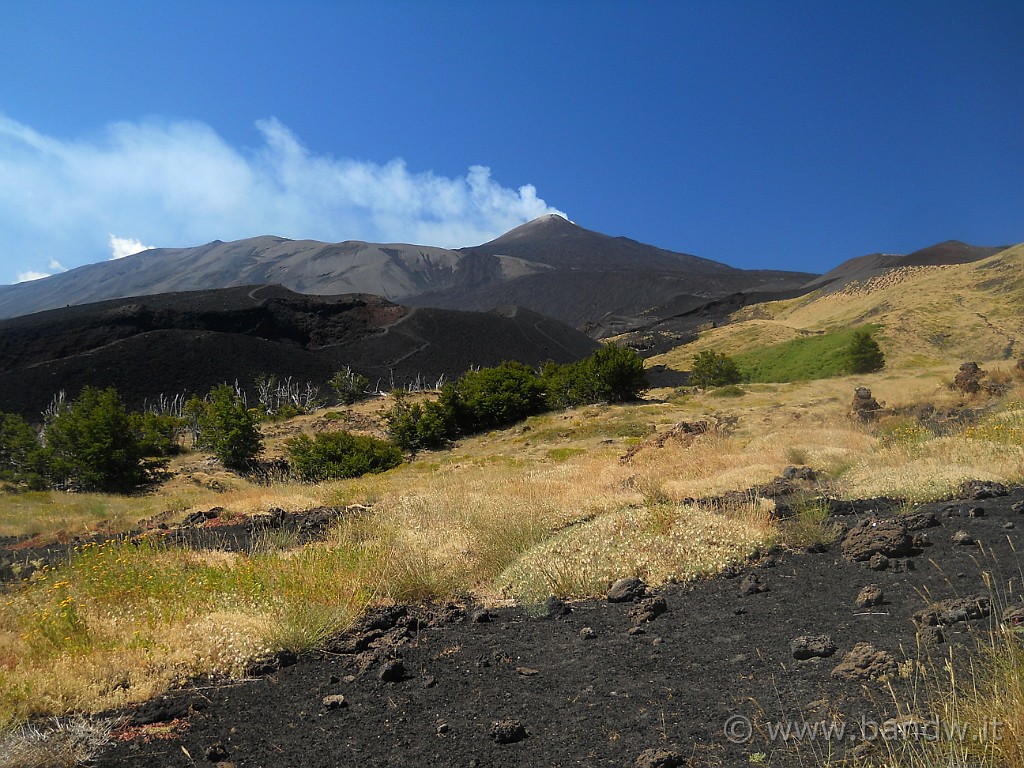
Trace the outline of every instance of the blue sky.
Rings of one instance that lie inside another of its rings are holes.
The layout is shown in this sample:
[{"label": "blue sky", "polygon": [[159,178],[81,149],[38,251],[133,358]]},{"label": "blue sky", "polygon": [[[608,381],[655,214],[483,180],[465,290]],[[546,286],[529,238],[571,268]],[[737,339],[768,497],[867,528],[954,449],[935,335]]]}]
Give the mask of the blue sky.
[{"label": "blue sky", "polygon": [[905,252],[950,238],[989,246],[1024,241],[1024,4],[1017,2],[372,2],[61,2],[6,0],[0,17],[0,284],[110,258],[144,245],[185,246],[264,234],[327,240],[362,239],[458,246],[476,244],[545,211],[559,210],[584,227],[742,266],[824,271],[845,259],[874,251]]}]

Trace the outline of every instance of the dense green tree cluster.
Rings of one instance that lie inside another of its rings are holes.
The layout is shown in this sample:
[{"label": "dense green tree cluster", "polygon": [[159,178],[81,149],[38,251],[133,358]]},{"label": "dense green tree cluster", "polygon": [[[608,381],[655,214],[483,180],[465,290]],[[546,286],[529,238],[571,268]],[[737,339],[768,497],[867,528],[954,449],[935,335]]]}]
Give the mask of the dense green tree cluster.
[{"label": "dense green tree cluster", "polygon": [[38,432],[16,414],[0,413],[0,484],[23,486],[34,489],[44,487],[45,463]]},{"label": "dense green tree cluster", "polygon": [[[149,412],[129,413],[115,389],[85,388],[73,402],[60,402],[49,410],[41,431],[29,425],[20,416],[0,413],[0,484],[24,488],[56,488],[110,492],[132,492],[157,480],[166,466],[166,458],[180,450],[180,435],[189,430],[196,449],[209,451],[229,469],[244,471],[252,469],[264,446],[259,428],[260,408],[248,408],[243,394],[228,384],[214,387],[205,398],[192,397],[177,416]],[[454,437],[509,425],[545,410],[598,402],[621,402],[637,398],[647,388],[642,359],[633,351],[608,344],[583,361],[567,365],[547,364],[540,373],[517,361],[469,371],[443,387],[437,401],[415,402],[398,392],[386,420],[393,443],[339,432],[289,441],[289,455],[297,475],[310,481],[386,470],[401,461],[400,449],[438,448]],[[366,379],[346,368],[331,381],[339,400],[351,403],[369,387]],[[278,393],[268,378],[264,388]]]},{"label": "dense green tree cluster", "polygon": [[403,449],[412,451],[442,447],[454,433],[454,417],[442,401],[411,402],[403,392],[395,390],[395,403],[385,417],[390,438]]},{"label": "dense green tree cluster", "polygon": [[343,431],[318,433],[313,439],[304,434],[288,440],[286,444],[291,468],[302,480],[317,482],[330,479],[358,477],[366,474],[382,472],[401,464],[403,460],[401,449],[393,443],[368,436],[356,435]]},{"label": "dense green tree cluster", "polygon": [[177,420],[155,414],[128,413],[116,390],[86,387],[73,402],[61,402],[49,411],[42,429],[37,432],[19,416],[0,413],[0,481],[15,487],[40,488],[48,487],[73,490],[121,493],[131,492],[158,479],[168,456],[177,449]]},{"label": "dense green tree cluster", "polygon": [[340,404],[349,405],[366,398],[370,385],[369,379],[364,375],[354,372],[351,367],[347,366],[335,373],[329,382]]},{"label": "dense green tree cluster", "polygon": [[636,400],[648,387],[642,358],[631,348],[608,344],[594,352],[590,357],[578,362],[565,365],[547,364],[542,370],[542,379],[545,386],[547,401],[550,408],[557,409],[599,402],[625,402]]},{"label": "dense green tree cluster", "polygon": [[497,366],[469,371],[454,382],[443,386],[438,400],[424,403],[409,403],[405,396],[399,395],[393,408],[386,416],[392,440],[406,450],[438,447],[455,437],[510,425],[527,417],[549,410],[601,402],[623,402],[636,399],[647,389],[643,361],[634,350],[607,344],[584,360],[564,366],[548,362],[539,373],[523,363],[505,362]]}]

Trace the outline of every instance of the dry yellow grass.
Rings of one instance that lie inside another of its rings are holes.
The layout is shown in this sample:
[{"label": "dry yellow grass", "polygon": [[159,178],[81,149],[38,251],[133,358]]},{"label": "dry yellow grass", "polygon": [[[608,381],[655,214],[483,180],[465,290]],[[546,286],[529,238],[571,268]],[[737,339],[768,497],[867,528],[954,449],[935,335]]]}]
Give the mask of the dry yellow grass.
[{"label": "dry yellow grass", "polygon": [[841,291],[823,294],[816,292],[803,297],[744,308],[734,315],[732,324],[706,331],[697,341],[651,359],[650,363],[687,370],[693,354],[707,348],[730,354],[794,338],[798,335],[870,323],[881,325],[879,341],[885,353],[888,369],[904,369],[946,365],[967,360],[999,361],[1024,355],[1024,264],[1024,243],[976,263],[936,267],[914,267],[894,271],[861,285],[851,285]]},{"label": "dry yellow grass", "polygon": [[605,592],[613,581],[627,574],[642,577],[649,583],[657,585],[718,574],[727,564],[743,561],[771,543],[778,533],[768,505],[752,500],[727,511],[700,505],[678,505],[664,502],[616,510],[564,530],[533,547],[500,574],[499,582],[505,591],[521,601],[539,602],[552,594],[568,597],[591,597]]},{"label": "dry yellow grass", "polygon": [[293,553],[203,556],[179,549],[109,542],[83,546],[67,566],[43,571],[17,591],[4,596],[0,616],[0,724],[18,722],[34,716],[105,709],[139,701],[199,675],[242,675],[251,658],[284,647],[298,650],[313,646],[348,624],[374,595],[381,554],[371,548],[307,547]]},{"label": "dry yellow grass", "polygon": [[[750,385],[742,396],[726,399],[698,393],[677,401],[658,391],[642,404],[583,408],[535,417],[516,427],[467,439],[448,451],[423,453],[412,462],[381,475],[314,485],[280,483],[265,487],[227,476],[220,490],[194,482],[198,466],[219,477],[198,456],[180,458],[179,477],[151,498],[123,500],[89,497],[78,514],[83,528],[95,527],[111,508],[124,509],[124,520],[177,506],[176,514],[217,505],[230,512],[255,513],[276,505],[294,511],[322,504],[368,503],[373,513],[342,523],[323,544],[279,551],[273,546],[252,556],[114,547],[101,557],[95,551],[6,595],[0,607],[0,720],[17,721],[33,714],[96,709],[145,698],[192,674],[239,673],[248,657],[267,649],[308,645],[347,622],[369,600],[411,600],[472,591],[486,600],[538,600],[550,592],[579,596],[600,594],[615,577],[640,574],[655,584],[706,575],[779,539],[767,505],[755,499],[725,511],[682,500],[715,496],[771,480],[790,464],[807,464],[823,472],[824,491],[847,497],[884,494],[922,499],[940,496],[964,479],[987,478],[1013,483],[1024,478],[1024,440],[1016,430],[1024,409],[1012,406],[983,423],[974,432],[937,437],[854,423],[847,412],[854,386],[864,383],[891,407],[930,402],[953,406],[959,399],[943,385],[956,370],[948,365],[926,371],[888,370],[880,374],[783,385]],[[651,439],[683,421],[705,420],[716,427],[706,434],[659,442]],[[4,496],[0,519],[14,527],[37,499]],[[104,580],[93,579],[93,565],[105,571]],[[1007,399],[1024,400],[1020,386]]]}]

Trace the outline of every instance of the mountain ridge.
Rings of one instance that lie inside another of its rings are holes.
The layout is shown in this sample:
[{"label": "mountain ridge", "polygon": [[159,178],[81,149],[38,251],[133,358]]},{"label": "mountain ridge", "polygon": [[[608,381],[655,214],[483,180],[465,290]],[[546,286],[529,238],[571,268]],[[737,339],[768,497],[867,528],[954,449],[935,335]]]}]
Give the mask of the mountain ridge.
[{"label": "mountain ridge", "polygon": [[[139,295],[263,284],[281,284],[292,290],[313,295],[372,294],[418,306],[484,311],[511,302],[600,335],[617,317],[629,318],[680,294],[711,298],[745,288],[799,285],[814,275],[770,270],[741,270],[721,263],[587,230],[555,215],[530,221],[483,245],[457,249],[399,243],[371,243],[355,240],[333,243],[290,239],[269,235],[228,242],[216,240],[197,247],[151,249],[123,259],[88,265],[37,281],[0,287],[0,317],[12,317],[65,306]],[[602,299],[598,302],[565,299],[582,293],[580,283]],[[644,281],[643,291],[629,286],[630,281]]]}]

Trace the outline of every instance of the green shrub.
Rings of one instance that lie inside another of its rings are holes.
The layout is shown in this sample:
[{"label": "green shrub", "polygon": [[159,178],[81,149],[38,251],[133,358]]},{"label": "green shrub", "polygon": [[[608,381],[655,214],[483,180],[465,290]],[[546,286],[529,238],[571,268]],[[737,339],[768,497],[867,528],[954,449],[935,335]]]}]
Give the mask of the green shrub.
[{"label": "green shrub", "polygon": [[386,417],[391,439],[405,450],[438,447],[459,434],[470,434],[506,426],[551,409],[601,402],[620,402],[638,398],[647,387],[643,362],[635,350],[609,345],[597,350],[590,358],[567,365],[547,363],[539,376],[530,366],[517,362],[504,362],[497,366],[468,371],[457,380],[442,387],[438,401],[409,404],[401,393],[396,393],[396,403]]},{"label": "green shrub", "polygon": [[725,355],[711,350],[705,350],[693,356],[692,366],[690,374],[690,384],[705,390],[711,387],[717,387],[739,383],[743,379],[735,360]]},{"label": "green shrub", "polygon": [[20,415],[0,413],[0,482],[35,489],[44,487],[43,475],[44,469],[43,453],[37,432]]},{"label": "green shrub", "polygon": [[597,350],[587,359],[574,363],[563,365],[548,363],[542,368],[541,377],[545,390],[547,405],[553,409],[557,409],[602,402],[624,402],[638,399],[642,393],[649,388],[642,358],[631,348],[609,344]]},{"label": "green shrub", "polygon": [[853,332],[852,338],[846,350],[845,357],[845,371],[852,374],[863,374],[877,371],[884,367],[884,355],[882,351],[869,330],[860,329]]},{"label": "green shrub", "polygon": [[358,477],[365,474],[385,471],[401,464],[403,459],[401,451],[395,444],[368,436],[356,435],[344,431],[319,433],[313,439],[303,434],[286,442],[290,463],[296,474],[303,480],[316,482],[331,479]]},{"label": "green shrub", "polygon": [[497,366],[466,372],[457,381],[442,388],[440,403],[443,408],[450,411],[459,430],[464,433],[473,433],[493,428],[506,426],[546,410],[545,388],[536,372],[529,366],[519,362],[507,361]]},{"label": "green shrub", "polygon": [[346,367],[336,372],[329,382],[338,399],[339,403],[346,405],[350,405],[367,397],[367,391],[370,385],[369,379],[365,376],[354,372],[350,367]]},{"label": "green shrub", "polygon": [[713,397],[724,397],[728,398],[733,397],[741,397],[745,395],[747,391],[736,385],[731,384],[719,387],[712,390],[709,394]]},{"label": "green shrub", "polygon": [[646,376],[643,360],[637,352],[627,347],[621,347],[615,344],[608,344],[594,352],[589,360],[597,386],[597,393],[601,401],[614,402],[624,402],[636,400],[649,388]]},{"label": "green shrub", "polygon": [[159,414],[147,411],[130,413],[131,424],[137,435],[142,453],[148,457],[167,457],[175,455],[181,451],[179,438],[184,428],[184,421],[169,414]]},{"label": "green shrub", "polygon": [[395,391],[395,403],[385,417],[390,439],[404,450],[413,451],[425,448],[438,448],[443,446],[456,430],[453,414],[442,402],[408,403],[403,393]]},{"label": "green shrub", "polygon": [[262,451],[263,444],[256,413],[247,409],[244,401],[232,385],[223,384],[212,389],[205,401],[194,397],[186,406],[186,418],[191,421],[197,448],[208,450],[228,468],[241,471],[249,469]]},{"label": "green shrub", "polygon": [[109,492],[130,492],[153,481],[162,462],[145,460],[146,451],[137,431],[116,390],[86,387],[75,401],[58,408],[45,426],[43,433],[45,472],[51,485],[78,490]]}]

